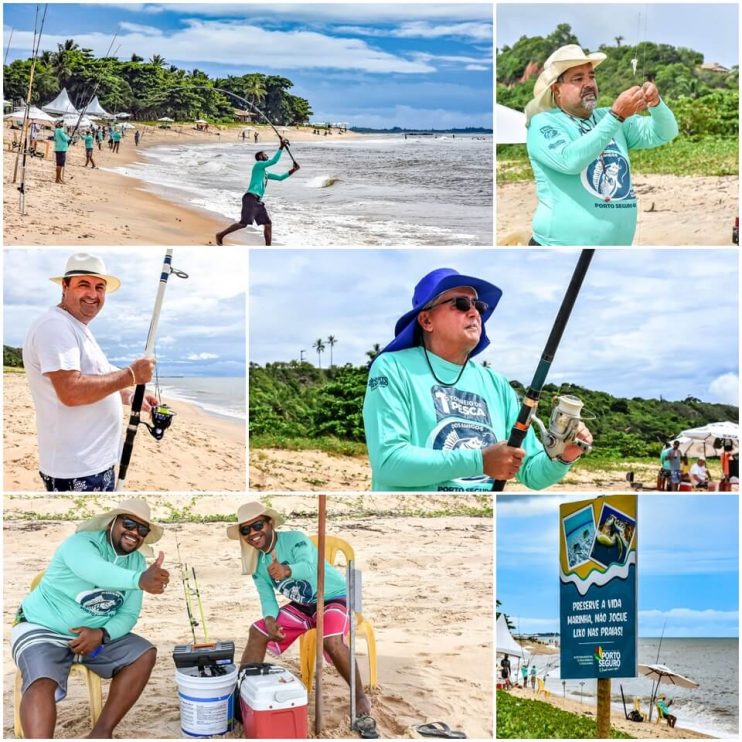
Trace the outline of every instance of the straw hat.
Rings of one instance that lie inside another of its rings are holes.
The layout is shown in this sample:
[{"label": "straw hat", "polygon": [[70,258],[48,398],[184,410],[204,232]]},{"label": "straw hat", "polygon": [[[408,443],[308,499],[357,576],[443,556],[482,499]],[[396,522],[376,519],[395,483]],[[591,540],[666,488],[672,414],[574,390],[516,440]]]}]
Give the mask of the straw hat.
[{"label": "straw hat", "polygon": [[570,68],[589,63],[595,68],[607,58],[606,54],[599,52],[586,54],[580,46],[575,44],[569,44],[561,47],[551,54],[546,61],[542,71],[535,84],[533,98],[527,105],[525,109],[528,124],[531,118],[538,113],[552,109],[556,106],[551,86],[557,82],[558,77]]},{"label": "straw hat", "polygon": [[269,517],[272,521],[273,529],[278,527],[284,523],[283,517],[275,510],[265,506],[257,500],[240,505],[237,512],[237,523],[226,527],[227,535],[229,539],[240,541],[242,566],[242,574],[253,574],[257,566],[258,550],[248,544],[241,536],[239,529],[241,525],[262,515]]},{"label": "straw hat", "polygon": [[106,281],[106,293],[112,293],[120,287],[121,283],[120,279],[112,275],[108,274],[104,262],[100,257],[85,253],[76,253],[69,257],[66,265],[65,274],[61,276],[50,277],[50,280],[60,285],[63,283],[63,279],[78,276],[91,275],[100,277]]}]

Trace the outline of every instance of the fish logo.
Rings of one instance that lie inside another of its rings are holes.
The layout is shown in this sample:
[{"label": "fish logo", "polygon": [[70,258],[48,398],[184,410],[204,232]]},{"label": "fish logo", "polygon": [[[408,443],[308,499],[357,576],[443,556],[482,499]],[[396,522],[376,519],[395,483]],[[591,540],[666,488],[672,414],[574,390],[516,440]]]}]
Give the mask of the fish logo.
[{"label": "fish logo", "polygon": [[600,662],[603,658],[603,649],[601,646],[597,646],[594,651],[593,657],[595,661]]}]

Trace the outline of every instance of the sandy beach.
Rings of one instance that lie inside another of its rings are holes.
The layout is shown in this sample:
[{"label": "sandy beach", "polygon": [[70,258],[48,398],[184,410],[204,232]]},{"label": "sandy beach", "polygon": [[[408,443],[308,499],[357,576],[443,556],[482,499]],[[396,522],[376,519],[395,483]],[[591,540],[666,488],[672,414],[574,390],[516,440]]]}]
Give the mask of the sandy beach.
[{"label": "sandy beach", "polygon": [[[245,429],[243,423],[215,417],[205,413],[195,406],[177,400],[170,403],[177,413],[174,423],[159,443],[142,427],[136,437],[134,453],[126,481],[126,489],[141,491],[245,491]],[[3,373],[4,420],[4,466],[3,479],[5,492],[43,492],[43,484],[38,474],[35,414],[31,394],[23,373]]]},{"label": "sandy beach", "polygon": [[[228,225],[224,219],[208,211],[178,205],[147,190],[142,182],[109,170],[137,161],[144,150],[158,145],[199,144],[236,141],[242,128],[210,128],[209,132],[196,130],[194,126],[174,125],[170,130],[136,124],[143,134],[139,147],[135,147],[131,129],[121,142],[119,154],[112,153],[105,142],[101,150],[93,150],[97,169],[84,168],[85,152],[82,144],[73,145],[68,153],[64,185],[54,184],[55,163],[52,145],[46,159],[27,157],[26,190],[26,216],[20,215],[17,182],[13,183],[16,155],[6,147],[21,132],[11,130],[7,121],[4,128],[4,171],[3,192],[4,246],[47,245],[215,245],[214,234]],[[246,230],[230,241],[252,245],[263,245],[261,232]],[[259,131],[260,142],[270,147],[278,143],[277,136],[268,126],[252,126]],[[286,127],[286,136],[292,141],[316,138],[309,130]],[[343,138],[363,136],[348,131]]]},{"label": "sandy beach", "polygon": [[[670,246],[695,245],[732,245],[732,227],[738,212],[738,197],[739,179],[733,176],[715,177],[699,177],[637,174],[635,178],[635,187],[639,201],[638,212],[638,223],[633,245]],[[498,245],[526,245],[531,236],[531,222],[537,203],[534,182],[499,183],[496,192],[496,232]]]},{"label": "sandy beach", "polygon": [[[374,715],[382,738],[416,738],[411,725],[442,720],[473,738],[492,738],[492,519],[450,515],[438,519],[421,516],[451,506],[451,496],[366,496],[353,498],[328,497],[328,533],[339,535],[355,546],[357,567],[363,571],[363,614],[374,626],[378,655],[378,688],[371,693]],[[231,516],[245,496],[173,497],[148,497],[155,518],[167,518],[174,509],[187,510],[189,522],[169,523],[157,548],[163,551],[174,581],[163,596],[146,596],[136,631],[158,646],[158,662],[142,697],[116,730],[119,738],[176,738],[180,736],[178,702],[171,651],[174,644],[192,641],[177,567],[176,538],[184,561],[196,568],[209,634],[212,639],[235,641],[237,656],[241,655],[248,627],[261,611],[251,579],[240,574],[238,545],[225,537],[223,517]],[[4,738],[13,738],[12,692],[14,672],[8,636],[12,617],[34,574],[45,568],[56,547],[74,530],[74,523],[39,519],[67,516],[81,505],[71,497],[6,497],[4,528]],[[347,724],[347,687],[332,667],[323,671],[324,738],[357,738]],[[58,706],[57,737],[83,737],[88,731],[86,698],[77,679],[72,680],[69,697]],[[288,517],[288,527],[315,533],[316,497],[274,497],[269,504]],[[79,518],[107,510],[115,500],[101,496],[85,497],[86,513],[76,513]],[[364,641],[358,641],[359,665],[364,681],[369,675]],[[292,647],[281,661],[298,675],[298,650]],[[458,504],[482,507],[476,498],[460,496]],[[309,695],[310,730],[314,728],[314,692]],[[207,517],[215,522],[195,522]]]},{"label": "sandy beach", "polygon": [[[612,708],[611,724],[614,728],[618,729],[638,739],[665,739],[712,738],[708,735],[679,727],[671,728],[665,723],[656,724],[654,718],[652,722],[633,722],[626,719],[622,713]],[[516,686],[508,692],[514,695],[523,698],[543,701],[569,712],[590,718],[595,718],[595,698],[590,698],[583,703],[569,698],[565,698],[555,693],[546,697],[542,694],[537,697],[534,691]],[[643,713],[647,713],[645,701]]]}]

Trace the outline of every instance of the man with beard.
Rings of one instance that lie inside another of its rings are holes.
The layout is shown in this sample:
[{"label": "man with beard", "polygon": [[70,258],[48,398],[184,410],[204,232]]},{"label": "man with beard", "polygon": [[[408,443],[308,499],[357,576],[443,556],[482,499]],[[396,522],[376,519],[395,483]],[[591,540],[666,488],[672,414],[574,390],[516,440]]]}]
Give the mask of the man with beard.
[{"label": "man with beard", "polygon": [[[603,52],[587,54],[577,45],[566,45],[555,51],[547,60],[534,88],[534,97],[526,107],[527,125],[527,148],[535,178],[538,204],[533,220],[533,235],[530,245],[631,245],[634,238],[637,220],[637,202],[631,179],[629,150],[654,148],[671,141],[679,133],[675,117],[660,97],[657,87],[651,82],[631,87],[620,94],[609,108],[597,108],[598,90],[595,68],[607,58]],[[647,108],[651,116],[634,115]]]},{"label": "man with beard", "polygon": [[56,721],[56,703],[66,697],[68,676],[73,662],[79,662],[101,677],[112,679],[105,705],[89,736],[93,738],[111,738],[115,727],[138,699],[147,683],[156,659],[156,649],[150,642],[131,632],[139,617],[144,592],[162,594],[169,583],[169,573],[162,568],[164,556],[162,551],[148,569],[143,556],[152,556],[151,544],[161,539],[163,528],[151,521],[149,505],[141,499],[129,499],[112,509],[81,524],[58,548],[36,588],[21,602],[11,634],[13,658],[22,675],[21,722],[25,738],[53,738]]}]

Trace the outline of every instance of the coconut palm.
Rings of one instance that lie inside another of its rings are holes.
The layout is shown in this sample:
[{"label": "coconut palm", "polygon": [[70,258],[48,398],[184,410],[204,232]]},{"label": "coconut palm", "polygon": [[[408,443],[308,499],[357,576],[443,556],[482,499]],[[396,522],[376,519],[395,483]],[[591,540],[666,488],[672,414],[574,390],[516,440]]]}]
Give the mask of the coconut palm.
[{"label": "coconut palm", "polygon": [[327,343],[330,349],[330,369],[333,365],[333,346],[338,342],[336,337],[334,335],[330,335],[327,339]]},{"label": "coconut palm", "polygon": [[326,347],[324,341],[320,338],[313,343],[312,347],[317,351],[318,355],[318,365],[321,370],[321,353],[325,351]]}]

